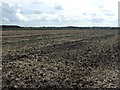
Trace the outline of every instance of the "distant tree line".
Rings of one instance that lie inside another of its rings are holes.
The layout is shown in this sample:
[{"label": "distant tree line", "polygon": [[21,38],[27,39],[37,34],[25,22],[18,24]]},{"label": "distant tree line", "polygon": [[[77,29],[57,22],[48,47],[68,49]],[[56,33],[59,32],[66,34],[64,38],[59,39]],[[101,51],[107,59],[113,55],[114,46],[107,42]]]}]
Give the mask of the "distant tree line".
[{"label": "distant tree line", "polygon": [[77,27],[73,26],[59,27],[23,27],[15,25],[3,25],[1,26],[0,27],[1,28],[3,29],[1,30],[73,30],[86,29],[91,29],[89,30],[96,29],[120,29],[120,27]]}]

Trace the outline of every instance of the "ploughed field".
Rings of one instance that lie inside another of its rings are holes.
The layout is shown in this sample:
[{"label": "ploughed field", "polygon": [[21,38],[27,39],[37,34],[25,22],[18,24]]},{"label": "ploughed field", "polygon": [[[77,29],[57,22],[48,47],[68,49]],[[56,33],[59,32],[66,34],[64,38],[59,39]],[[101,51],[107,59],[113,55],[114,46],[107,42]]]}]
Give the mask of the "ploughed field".
[{"label": "ploughed field", "polygon": [[12,30],[7,30],[2,32],[2,72],[2,78],[3,78],[2,82],[3,88],[41,88],[39,87],[46,88],[100,88],[118,88],[119,86],[119,79],[118,74],[119,70],[118,65],[118,54],[119,56],[118,50],[119,46],[118,41],[118,34],[119,36],[118,30],[20,30]]}]

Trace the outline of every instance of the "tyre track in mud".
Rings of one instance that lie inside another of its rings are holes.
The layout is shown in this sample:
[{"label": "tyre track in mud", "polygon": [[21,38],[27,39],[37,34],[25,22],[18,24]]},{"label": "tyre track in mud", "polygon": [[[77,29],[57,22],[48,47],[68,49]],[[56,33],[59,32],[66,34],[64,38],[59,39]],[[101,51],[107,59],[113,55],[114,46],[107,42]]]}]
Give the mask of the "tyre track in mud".
[{"label": "tyre track in mud", "polygon": [[67,51],[74,50],[75,50],[86,47],[86,45],[89,46],[89,44],[93,42],[93,41],[102,40],[114,37],[116,35],[113,34],[109,34],[111,35],[107,35],[99,37],[93,37],[88,39],[84,39],[80,40],[67,42],[58,44],[54,44],[50,46],[43,47],[39,49],[35,50],[27,50],[20,52],[22,51],[18,51],[18,54],[15,54],[11,55],[11,53],[9,53],[6,55],[1,56],[3,57],[3,63],[7,62],[5,61],[10,61],[19,60],[25,58],[31,59],[33,57],[29,57],[32,55],[37,54],[40,56],[48,55],[52,53],[58,53],[59,52],[69,50]]},{"label": "tyre track in mud", "polygon": [[[69,53],[77,54],[79,55],[79,54],[83,55],[83,57],[91,52],[92,49],[95,49],[95,47],[90,48],[91,50],[88,48],[93,41],[99,42],[99,40],[105,40],[113,37],[115,35],[104,35],[106,36],[87,38],[89,39],[84,39],[75,41],[67,42],[59,44],[56,44],[49,46],[44,47],[37,50],[27,50],[22,52],[18,52],[18,54],[11,55],[11,54],[4,56],[3,64],[4,66],[6,62],[5,70],[10,67],[14,68],[14,66],[18,67],[15,62],[20,61],[21,61],[24,59],[28,59],[32,60],[36,58],[37,59],[36,55],[41,57],[39,57],[39,59],[43,58],[45,56],[47,56],[50,62],[51,60],[53,64],[50,63],[46,60],[48,59],[44,59],[45,63],[49,64],[50,65],[54,65],[55,63],[56,67],[55,65],[54,67],[59,70],[55,70],[51,68],[48,70],[47,71],[43,70],[43,67],[45,66],[40,66],[39,64],[43,61],[37,61],[38,65],[35,66],[32,64],[28,64],[28,68],[33,67],[30,71],[28,71],[27,76],[18,75],[14,72],[12,73],[13,77],[7,73],[6,76],[4,75],[5,78],[6,77],[9,79],[3,82],[5,82],[5,85],[8,81],[9,83],[5,86],[13,87],[18,84],[18,86],[22,86],[15,80],[17,76],[21,76],[18,78],[22,79],[23,82],[25,86],[23,87],[29,87],[31,84],[31,87],[40,87],[39,85],[46,88],[61,87],[66,87],[64,86],[76,88],[96,87],[101,86],[101,84],[99,84],[99,76],[96,82],[95,79],[92,75],[92,70],[96,69],[95,65],[97,65],[95,61],[95,64],[93,61],[84,59],[82,62],[76,61],[82,58],[77,59],[74,55],[75,58],[72,57],[72,54]],[[41,71],[40,78],[35,79],[37,75],[37,72],[38,72]],[[65,56],[64,59],[60,59],[60,61],[54,61],[57,59],[62,56]],[[26,71],[30,69],[26,69],[27,65],[24,67]],[[74,50],[79,51],[78,53],[75,53]],[[29,83],[31,81],[35,82],[33,84]],[[12,81],[13,82],[17,82],[14,84],[10,83]],[[17,74],[20,71],[16,69]],[[91,80],[90,77],[94,78],[94,80]],[[62,66],[59,64],[61,61]],[[68,57],[69,58],[65,60],[66,57]],[[49,73],[49,71],[53,73],[54,74]],[[40,69],[37,71],[36,68]],[[10,78],[7,77],[8,74]],[[54,56],[55,56],[55,58],[51,57]],[[47,81],[46,78],[49,78]],[[109,86],[107,83],[106,86]],[[83,54],[81,53],[80,52],[83,52]],[[46,75],[51,75],[47,77],[48,76]],[[27,82],[28,80],[28,83],[25,82]],[[97,63],[99,63],[98,61]],[[57,76],[56,74],[57,72]],[[32,77],[31,75],[32,73]],[[52,76],[52,80],[51,78]],[[104,79],[103,77],[102,79]],[[86,48],[88,49],[85,49]],[[32,56],[34,57],[31,57]],[[72,60],[73,59],[73,62]],[[35,67],[35,70],[34,68]],[[4,68],[3,69],[4,71]],[[31,71],[32,70],[34,71]],[[46,72],[43,72],[44,71]],[[48,71],[48,74],[47,73]],[[94,73],[93,74],[94,76]]]},{"label": "tyre track in mud", "polygon": [[[93,37],[88,39],[84,39],[75,41],[67,42],[59,44],[53,44],[55,45],[45,47],[41,49],[42,53],[45,54],[49,53],[56,52],[56,53],[64,50],[71,50],[78,49],[83,46],[85,46],[93,42],[90,42],[91,41],[101,40],[111,38],[115,36],[114,34],[110,34],[112,35],[107,35],[99,37]],[[85,42],[85,41],[89,41],[89,42]]]}]

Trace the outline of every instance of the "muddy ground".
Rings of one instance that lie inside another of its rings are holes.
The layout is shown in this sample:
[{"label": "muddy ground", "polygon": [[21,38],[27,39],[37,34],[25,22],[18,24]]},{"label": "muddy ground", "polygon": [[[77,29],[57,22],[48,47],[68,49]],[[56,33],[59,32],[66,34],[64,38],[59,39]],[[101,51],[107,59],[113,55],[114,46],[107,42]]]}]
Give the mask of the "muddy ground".
[{"label": "muddy ground", "polygon": [[27,49],[19,49],[13,52],[12,50],[7,52],[3,54],[2,66],[3,74],[3,88],[41,88],[39,87],[46,88],[119,88],[119,80],[118,75],[119,71],[118,64],[118,58],[119,52],[118,54],[119,46],[118,41],[117,34],[113,33],[109,33],[99,36],[94,36],[87,38],[79,38],[75,40],[75,39],[70,41],[62,42],[35,48],[34,47]]}]

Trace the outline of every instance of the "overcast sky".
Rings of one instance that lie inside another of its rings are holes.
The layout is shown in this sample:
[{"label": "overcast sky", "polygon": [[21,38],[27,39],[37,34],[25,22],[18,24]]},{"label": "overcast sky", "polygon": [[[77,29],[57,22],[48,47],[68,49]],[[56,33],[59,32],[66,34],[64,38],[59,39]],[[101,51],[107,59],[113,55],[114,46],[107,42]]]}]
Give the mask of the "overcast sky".
[{"label": "overcast sky", "polygon": [[0,21],[2,21],[2,24],[15,24],[23,26],[118,26],[118,1],[120,0],[0,0],[0,12],[2,12],[2,17]]}]

